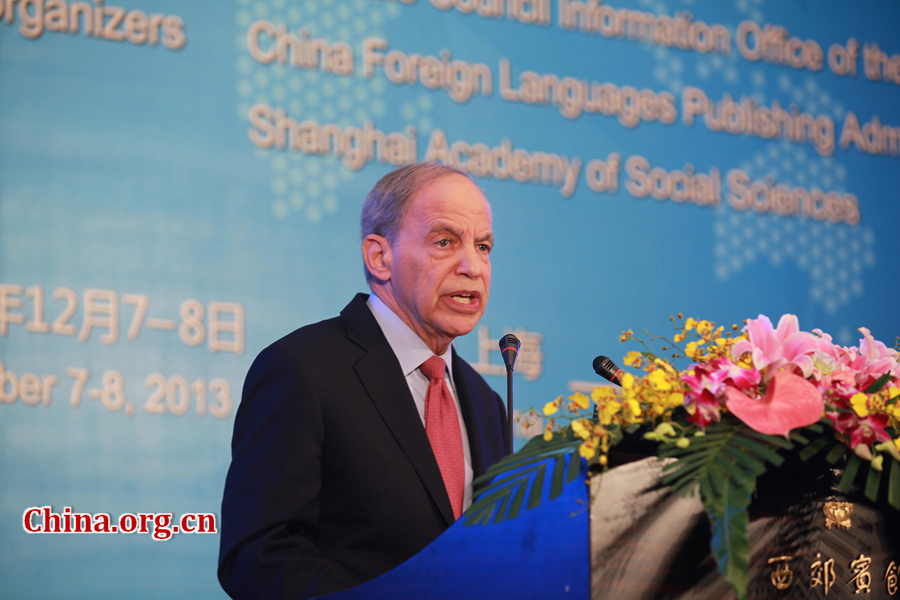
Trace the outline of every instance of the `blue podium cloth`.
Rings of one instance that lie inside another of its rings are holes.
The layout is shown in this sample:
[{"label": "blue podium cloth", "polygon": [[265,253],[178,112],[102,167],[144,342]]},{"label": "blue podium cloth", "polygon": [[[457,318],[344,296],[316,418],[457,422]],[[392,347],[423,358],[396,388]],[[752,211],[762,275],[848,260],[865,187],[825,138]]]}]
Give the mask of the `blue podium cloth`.
[{"label": "blue podium cloth", "polygon": [[[367,583],[352,589],[321,597],[328,600],[395,600],[404,598],[438,600],[494,600],[506,598],[525,599],[586,599],[590,597],[590,545],[587,473],[583,463],[581,475],[564,486],[562,495],[549,501],[550,476],[544,477],[542,504],[530,510],[523,508],[516,518],[499,523],[465,526],[465,515],[422,551],[395,569]],[[547,472],[552,472],[554,459],[548,459]],[[576,456],[566,460],[582,460]]]}]

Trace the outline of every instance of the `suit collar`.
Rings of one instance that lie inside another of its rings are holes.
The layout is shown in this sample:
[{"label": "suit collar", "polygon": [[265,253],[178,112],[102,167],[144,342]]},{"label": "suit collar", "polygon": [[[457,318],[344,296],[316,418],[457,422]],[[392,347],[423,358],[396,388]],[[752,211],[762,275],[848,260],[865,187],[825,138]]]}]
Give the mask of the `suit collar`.
[{"label": "suit collar", "polygon": [[369,350],[383,343],[387,343],[374,317],[366,305],[368,294],[358,293],[340,313],[345,325],[349,339],[364,349]]},{"label": "suit collar", "polygon": [[[401,366],[404,376],[407,377],[435,354],[429,347],[401,318],[376,295],[372,293],[367,300],[367,304],[388,341]],[[452,344],[448,344],[446,352],[441,355],[448,367],[452,367]],[[452,387],[456,386],[452,368],[449,368],[449,382]]]}]

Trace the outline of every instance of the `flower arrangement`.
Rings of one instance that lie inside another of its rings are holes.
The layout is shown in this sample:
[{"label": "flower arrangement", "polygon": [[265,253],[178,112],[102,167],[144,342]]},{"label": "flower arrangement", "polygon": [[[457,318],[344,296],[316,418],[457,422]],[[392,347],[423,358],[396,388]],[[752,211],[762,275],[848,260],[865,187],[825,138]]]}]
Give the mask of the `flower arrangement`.
[{"label": "flower arrangement", "polygon": [[[621,392],[607,386],[595,388],[590,399],[580,392],[570,396],[565,407],[572,416],[589,407],[592,400],[597,407],[598,420],[575,416],[571,421],[574,434],[583,440],[578,449],[582,457],[605,464],[610,441],[616,429],[650,422],[659,424],[647,437],[661,442],[674,439],[677,447],[685,449],[691,445],[690,431],[696,436],[728,412],[756,433],[789,437],[790,432],[826,419],[840,440],[859,457],[872,463],[873,469],[882,470],[886,454],[900,461],[900,365],[897,351],[874,339],[867,328],[859,328],[864,337],[858,347],[845,348],[834,344],[831,337],[820,330],[801,332],[796,315],[784,315],[775,328],[767,316],[761,315],[758,319],[748,320],[740,335],[734,336],[708,321],[685,320],[668,348],[682,350],[677,344],[688,339],[682,353],[695,362],[682,372],[650,351],[627,353],[624,363],[648,373],[639,379],[628,373],[623,376]],[[556,414],[564,400],[560,397],[543,407],[547,416]],[[556,425],[554,418],[547,423],[544,438],[549,440]],[[622,335],[622,342],[631,339],[644,343],[629,330]],[[672,358],[683,357],[677,351]]]},{"label": "flower arrangement", "polygon": [[[748,508],[758,477],[772,465],[781,466],[784,452],[802,446],[801,460],[818,455],[844,471],[839,486],[846,493],[864,465],[868,465],[864,495],[874,501],[878,498],[883,473],[887,473],[887,501],[900,511],[900,365],[897,351],[874,339],[868,329],[859,328],[863,336],[857,347],[841,347],[822,331],[801,332],[796,315],[783,315],[776,326],[763,314],[727,331],[711,322],[677,315],[673,339],[648,334],[651,342],[661,342],[672,358],[662,358],[630,330],[623,333],[621,341],[638,341],[645,350],[629,352],[623,361],[643,375],[623,374],[620,389],[599,385],[589,397],[580,392],[548,402],[542,409],[548,420],[543,433],[485,475],[496,480],[479,492],[472,519],[488,519],[509,480],[497,476],[533,460],[577,451],[589,464],[606,468],[610,449],[625,437],[644,430],[644,437],[659,444],[658,457],[674,459],[664,467],[663,483],[684,494],[698,489],[712,527],[712,549],[724,577],[742,599],[746,596],[750,550],[746,530]],[[563,481],[562,464],[558,462],[554,480]],[[674,366],[675,360],[692,362],[681,371]]]}]

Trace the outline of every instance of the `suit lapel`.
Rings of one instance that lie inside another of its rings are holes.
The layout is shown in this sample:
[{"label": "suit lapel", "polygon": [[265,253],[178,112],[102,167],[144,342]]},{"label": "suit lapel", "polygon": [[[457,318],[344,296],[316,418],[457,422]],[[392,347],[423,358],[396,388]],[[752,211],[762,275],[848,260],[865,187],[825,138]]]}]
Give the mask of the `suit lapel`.
[{"label": "suit lapel", "polygon": [[419,476],[424,486],[440,511],[448,527],[454,520],[452,508],[435,458],[399,363],[377,322],[366,304],[367,296],[359,293],[341,313],[346,326],[349,339],[368,352],[354,366],[355,371],[384,422]]},{"label": "suit lapel", "polygon": [[460,407],[466,427],[474,478],[484,473],[484,460],[482,454],[482,441],[478,433],[484,429],[479,424],[474,402],[470,392],[470,386],[466,374],[460,366],[460,361],[454,349],[452,362],[453,376]]}]

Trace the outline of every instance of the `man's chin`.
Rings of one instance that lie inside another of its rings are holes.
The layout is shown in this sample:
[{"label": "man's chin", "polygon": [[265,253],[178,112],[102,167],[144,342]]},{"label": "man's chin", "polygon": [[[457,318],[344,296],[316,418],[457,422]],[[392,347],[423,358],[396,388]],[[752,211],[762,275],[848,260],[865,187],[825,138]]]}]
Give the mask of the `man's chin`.
[{"label": "man's chin", "polygon": [[446,320],[442,329],[449,337],[458,337],[466,335],[472,331],[477,325],[483,313],[479,312],[478,314],[466,315],[456,315]]}]

